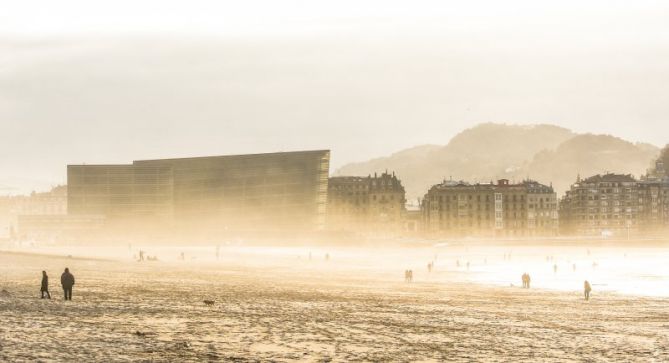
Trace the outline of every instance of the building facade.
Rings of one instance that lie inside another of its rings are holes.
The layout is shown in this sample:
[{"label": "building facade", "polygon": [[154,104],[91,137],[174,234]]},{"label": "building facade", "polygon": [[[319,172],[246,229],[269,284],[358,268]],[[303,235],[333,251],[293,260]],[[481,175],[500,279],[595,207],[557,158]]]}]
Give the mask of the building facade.
[{"label": "building facade", "polygon": [[68,213],[74,215],[104,215],[109,223],[129,228],[150,229],[166,229],[189,232],[194,234],[230,231],[310,231],[323,229],[325,222],[330,151],[326,150],[311,151],[134,161],[126,165],[68,165]]},{"label": "building facade", "polygon": [[561,233],[568,235],[615,237],[624,237],[643,235],[652,235],[666,232],[669,225],[669,183],[662,179],[650,178],[639,180],[628,174],[609,174],[597,175],[584,179],[577,178],[576,182],[570,188],[560,202]]},{"label": "building facade", "polygon": [[553,236],[557,235],[558,219],[556,194],[552,187],[529,180],[516,184],[510,184],[508,180],[502,179],[496,183],[474,184],[463,182],[446,181],[431,188],[423,199],[422,206],[424,229],[428,235],[448,237],[512,237]]},{"label": "building facade", "polygon": [[630,175],[607,173],[609,174],[591,176],[585,179],[577,178],[560,202],[561,232],[566,235],[597,236],[613,236],[637,234],[639,226],[639,210],[640,204],[638,184],[636,179]]},{"label": "building facade", "polygon": [[9,196],[0,197],[0,236],[7,237],[13,239],[30,239],[32,236],[31,230],[27,228],[22,228],[26,225],[19,222],[26,218],[43,218],[45,219],[66,216],[67,212],[67,186],[57,186],[46,192],[33,192],[29,195]]},{"label": "building facade", "polygon": [[404,228],[405,206],[405,190],[400,181],[394,173],[390,174],[385,172],[379,175],[364,177],[355,177],[343,176],[330,178],[328,184],[328,202],[327,217],[328,229],[380,234],[396,234]]}]

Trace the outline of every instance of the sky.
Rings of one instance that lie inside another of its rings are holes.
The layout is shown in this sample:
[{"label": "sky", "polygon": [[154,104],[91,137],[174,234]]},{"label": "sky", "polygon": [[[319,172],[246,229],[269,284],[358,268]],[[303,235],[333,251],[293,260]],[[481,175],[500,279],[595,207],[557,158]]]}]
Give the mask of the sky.
[{"label": "sky", "polygon": [[580,132],[603,133],[662,146],[667,143],[669,96],[669,1],[406,1],[390,0],[290,1],[262,0],[240,1],[0,1],[0,194],[21,192],[65,182],[66,163],[126,163],[138,159],[331,148],[333,170],[347,163],[387,155],[408,147],[424,144],[444,144],[459,131],[483,122],[522,124],[551,123]]}]

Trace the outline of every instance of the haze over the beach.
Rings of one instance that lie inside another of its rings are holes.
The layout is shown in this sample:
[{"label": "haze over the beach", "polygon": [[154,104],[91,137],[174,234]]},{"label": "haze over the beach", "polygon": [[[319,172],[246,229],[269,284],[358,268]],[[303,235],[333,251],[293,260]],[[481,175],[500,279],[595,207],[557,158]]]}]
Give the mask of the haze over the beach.
[{"label": "haze over the beach", "polygon": [[457,133],[480,122],[551,123],[579,132],[604,133],[661,146],[666,143],[669,69],[669,23],[665,22],[669,4],[658,1],[603,1],[577,2],[487,1],[453,2],[431,1],[289,1],[277,2],[265,0],[240,2],[194,1],[187,6],[175,1],[119,1],[101,4],[82,1],[36,1],[3,3],[0,21],[0,187],[11,194],[12,188],[45,189],[49,184],[64,183],[66,163],[123,163],[138,159],[328,148],[332,150],[332,169],[420,144],[445,144]]}]

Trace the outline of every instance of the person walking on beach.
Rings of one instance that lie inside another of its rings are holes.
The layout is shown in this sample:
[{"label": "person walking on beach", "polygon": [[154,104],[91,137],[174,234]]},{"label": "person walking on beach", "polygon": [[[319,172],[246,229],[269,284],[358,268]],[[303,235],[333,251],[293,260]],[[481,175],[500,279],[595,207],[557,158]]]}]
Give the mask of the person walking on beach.
[{"label": "person walking on beach", "polygon": [[405,282],[409,283],[412,282],[413,278],[413,274],[412,270],[405,270]]},{"label": "person walking on beach", "polygon": [[46,272],[47,271],[42,271],[41,291],[41,298],[44,299],[46,295],[46,298],[51,299],[50,292],[49,294],[48,287],[48,276]]},{"label": "person walking on beach", "polygon": [[75,279],[73,275],[69,272],[69,268],[66,268],[61,276],[61,284],[64,291],[64,299],[67,300],[72,300],[72,290],[73,286],[75,283]]},{"label": "person walking on beach", "polygon": [[585,300],[589,300],[591,290],[592,290],[590,283],[586,280],[584,282],[584,294]]}]

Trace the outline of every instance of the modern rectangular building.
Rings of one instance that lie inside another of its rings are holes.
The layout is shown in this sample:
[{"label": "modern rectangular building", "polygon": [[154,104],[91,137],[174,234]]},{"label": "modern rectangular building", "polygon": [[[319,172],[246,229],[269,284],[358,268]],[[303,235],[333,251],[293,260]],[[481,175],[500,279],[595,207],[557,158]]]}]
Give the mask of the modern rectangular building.
[{"label": "modern rectangular building", "polygon": [[76,215],[103,215],[112,224],[142,229],[161,229],[192,232],[197,234],[227,231],[310,231],[323,229],[325,222],[330,151],[326,150],[309,151],[134,161],[131,165],[68,165],[68,213]]}]

